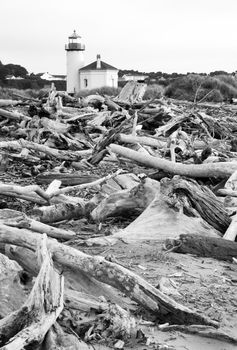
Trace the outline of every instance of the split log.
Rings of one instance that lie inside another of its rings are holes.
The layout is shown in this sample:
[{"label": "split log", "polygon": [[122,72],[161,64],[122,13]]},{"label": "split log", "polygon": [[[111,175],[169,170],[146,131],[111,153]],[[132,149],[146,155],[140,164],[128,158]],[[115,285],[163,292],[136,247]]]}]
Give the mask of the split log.
[{"label": "split log", "polygon": [[209,178],[213,177],[218,178],[228,178],[233,172],[237,170],[237,162],[224,162],[208,164],[198,164],[190,165],[178,163],[173,163],[167,160],[159,158],[154,157],[150,155],[144,155],[131,149],[114,144],[109,144],[111,145],[107,148],[111,151],[119,155],[124,157],[135,161],[150,167],[162,170],[170,174],[177,175],[181,175],[189,177],[200,178]]},{"label": "split log", "polygon": [[[170,316],[178,322],[188,324],[208,324],[216,327],[217,323],[204,316],[197,313],[182,305],[177,303],[172,299],[165,295],[136,274],[117,264],[108,261],[100,256],[90,256],[85,254],[74,248],[59,243],[55,240],[49,239],[47,242],[47,246],[52,253],[55,261],[64,266],[73,269],[74,271],[78,269],[100,281],[110,285],[118,289],[147,309],[160,316],[165,313],[167,318]],[[23,246],[29,249],[36,250],[39,235],[35,233],[31,234],[15,228],[11,228],[2,224],[0,226],[0,242]]]},{"label": "split log", "polygon": [[120,103],[131,104],[142,101],[142,99],[145,93],[147,85],[142,83],[138,83],[134,81],[129,81],[122,89],[118,96],[112,100],[116,102],[116,103]]},{"label": "split log", "polygon": [[42,144],[39,144],[22,139],[18,141],[1,141],[0,144],[0,148],[9,149],[20,151],[24,148],[25,148],[36,151],[37,152],[43,153],[51,157],[62,160],[66,160],[77,161],[86,156],[91,154],[91,150],[74,151],[74,152],[62,150],[55,149]]},{"label": "split log", "polygon": [[39,259],[41,264],[41,268],[32,290],[26,302],[18,311],[14,312],[0,321],[0,345],[4,350],[23,349],[27,346],[34,344],[35,347],[40,344],[41,344],[49,328],[53,325],[63,308],[63,298],[64,280],[62,275],[57,271],[55,269],[49,253],[46,246],[46,235],[44,235],[38,254]]},{"label": "split log", "polygon": [[232,261],[232,257],[237,258],[237,242],[232,242],[228,240],[219,237],[219,238],[207,236],[202,236],[195,234],[181,234],[179,238],[172,240],[168,239],[165,245],[166,249],[174,251],[178,253],[185,253],[194,254],[198,256],[215,258],[215,259],[227,261]]},{"label": "split log", "polygon": [[62,240],[66,240],[71,239],[76,237],[76,233],[72,231],[62,229],[50,226],[41,222],[32,219],[28,217],[23,213],[14,210],[6,209],[0,209],[0,223],[13,227],[23,228],[36,232],[43,233],[41,234],[46,233],[48,236]]}]

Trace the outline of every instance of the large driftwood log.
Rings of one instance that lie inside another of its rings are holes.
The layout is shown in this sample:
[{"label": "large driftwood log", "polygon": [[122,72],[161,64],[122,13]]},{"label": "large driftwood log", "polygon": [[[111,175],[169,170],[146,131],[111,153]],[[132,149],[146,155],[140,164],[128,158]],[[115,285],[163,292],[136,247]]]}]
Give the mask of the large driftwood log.
[{"label": "large driftwood log", "polygon": [[195,233],[200,235],[217,237],[221,234],[213,228],[200,217],[192,217],[185,215],[182,211],[182,206],[178,207],[178,203],[172,202],[165,196],[161,195],[153,200],[149,206],[145,209],[143,213],[124,229],[117,232],[112,236],[121,238],[127,242],[142,240],[147,240],[162,241],[165,239],[175,237],[179,234]]},{"label": "large driftwood log", "polygon": [[41,264],[41,268],[32,290],[26,302],[18,311],[14,312],[0,321],[0,345],[4,350],[23,349],[27,346],[34,344],[35,347],[41,343],[50,327],[53,325],[63,308],[63,301],[64,279],[60,272],[56,271],[46,246],[46,234],[39,249],[38,256]]},{"label": "large driftwood log", "polygon": [[234,242],[220,238],[196,235],[197,234],[181,234],[179,238],[172,240],[168,239],[166,242],[166,248],[179,253],[186,253],[193,254],[204,257],[211,257],[219,260],[232,261],[233,257],[237,258],[237,242]]},{"label": "large driftwood log", "polygon": [[187,199],[188,203],[184,202],[184,209],[186,213],[193,215],[193,209],[209,224],[217,230],[224,234],[231,222],[231,220],[223,204],[208,187],[199,185],[194,179],[185,179],[178,176],[174,176],[171,180],[167,178],[161,180],[161,187],[164,193],[166,193],[170,196],[175,194],[182,203],[184,198]]},{"label": "large driftwood log", "polygon": [[[47,247],[52,252],[54,260],[64,266],[76,270],[78,269],[100,281],[110,285],[118,289],[147,309],[160,316],[166,314],[166,317],[171,317],[180,323],[191,324],[207,324],[217,326],[217,323],[204,316],[197,313],[182,305],[177,303],[172,299],[168,297],[151,285],[146,281],[134,273],[119,265],[108,261],[104,258],[100,256],[90,256],[79,251],[71,247],[59,243],[55,240],[49,239],[47,242]],[[37,244],[39,239],[39,235],[35,233],[31,234],[15,228],[11,228],[4,225],[0,225],[0,242],[23,246],[29,249],[36,250]]]},{"label": "large driftwood log", "polygon": [[115,144],[110,144],[109,149],[110,150],[115,153],[126,158],[130,159],[150,167],[158,169],[163,170],[168,173],[176,175],[181,175],[189,177],[200,178],[206,178],[210,177],[221,178],[228,178],[233,172],[237,170],[237,162],[223,162],[207,164],[198,164],[190,165],[178,163],[174,163],[164,159],[154,157],[150,155],[140,153],[125,147],[120,146]]},{"label": "large driftwood log", "polygon": [[[99,310],[106,310],[107,300],[117,304],[123,308],[133,311],[137,309],[137,304],[133,302],[128,298],[123,295],[116,289],[91,277],[88,273],[75,269],[64,267],[63,270],[63,274],[65,281],[65,286],[64,301],[68,308],[81,310],[82,311],[89,311],[90,307]],[[14,260],[31,276],[35,276],[39,273],[40,267],[37,261],[35,252],[29,249],[19,246],[4,244],[4,254],[11,259],[10,261]]]},{"label": "large driftwood log", "polygon": [[98,221],[102,221],[108,217],[113,216],[118,216],[122,215],[128,217],[134,214],[139,215],[150,203],[155,197],[158,192],[159,194],[160,185],[157,181],[147,178],[140,184],[134,187],[129,190],[117,191],[101,201],[97,207],[91,212],[91,216],[93,220]]}]

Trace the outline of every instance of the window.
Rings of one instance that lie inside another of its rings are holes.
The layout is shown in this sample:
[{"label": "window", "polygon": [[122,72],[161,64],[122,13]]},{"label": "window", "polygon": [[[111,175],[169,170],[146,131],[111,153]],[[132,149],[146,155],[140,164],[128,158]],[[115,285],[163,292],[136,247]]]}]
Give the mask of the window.
[{"label": "window", "polygon": [[88,85],[88,79],[84,79],[84,87],[86,88]]}]

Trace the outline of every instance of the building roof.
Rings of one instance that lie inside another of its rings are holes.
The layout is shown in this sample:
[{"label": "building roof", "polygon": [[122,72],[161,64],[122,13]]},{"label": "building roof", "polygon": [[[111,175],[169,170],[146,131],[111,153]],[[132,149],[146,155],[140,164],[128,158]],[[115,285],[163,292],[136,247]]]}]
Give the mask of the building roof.
[{"label": "building roof", "polygon": [[101,63],[101,67],[99,68],[97,68],[97,61],[95,61],[90,64],[80,69],[80,71],[91,70],[118,70],[118,69],[102,61],[100,61]]},{"label": "building roof", "polygon": [[69,36],[69,39],[77,39],[82,37],[78,35],[74,29],[73,33]]}]

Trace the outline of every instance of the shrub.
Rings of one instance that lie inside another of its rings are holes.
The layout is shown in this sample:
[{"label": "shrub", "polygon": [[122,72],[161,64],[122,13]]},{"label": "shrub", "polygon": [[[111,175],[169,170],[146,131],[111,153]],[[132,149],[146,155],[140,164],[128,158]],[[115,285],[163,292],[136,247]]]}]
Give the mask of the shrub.
[{"label": "shrub", "polygon": [[154,98],[160,98],[164,93],[164,87],[160,85],[156,84],[152,85],[148,85],[145,92],[143,99],[146,100],[148,100]]},{"label": "shrub", "polygon": [[[233,97],[237,97],[237,80],[233,76],[220,74],[222,75],[208,76],[201,76],[194,74],[187,75],[189,76],[179,78],[174,81],[166,88],[165,92],[165,96],[172,98],[186,100],[190,101],[194,101],[196,95],[196,100],[198,101],[208,94],[208,95],[205,99],[206,101],[221,102],[225,100],[228,100]],[[207,93],[210,92],[210,94]]]},{"label": "shrub", "polygon": [[104,87],[92,89],[90,90],[80,90],[76,95],[76,97],[85,97],[91,95],[99,94],[100,95],[116,96],[120,93],[121,89],[122,88],[116,88],[104,86]]}]

